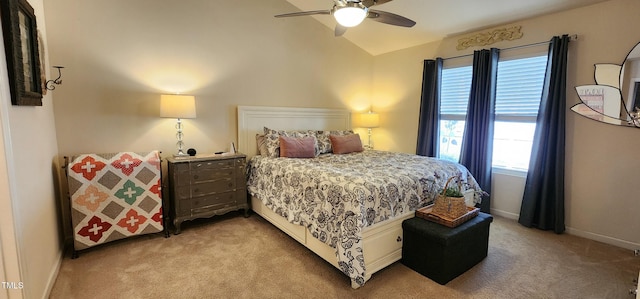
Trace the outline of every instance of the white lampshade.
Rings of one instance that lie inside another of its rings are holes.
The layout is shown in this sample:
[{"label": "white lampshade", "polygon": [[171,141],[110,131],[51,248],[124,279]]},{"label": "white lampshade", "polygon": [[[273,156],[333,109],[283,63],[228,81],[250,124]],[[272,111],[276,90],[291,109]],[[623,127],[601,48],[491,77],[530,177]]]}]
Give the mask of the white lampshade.
[{"label": "white lampshade", "polygon": [[188,95],[161,95],[160,116],[168,118],[180,118],[184,119],[191,118],[196,118],[195,97]]},{"label": "white lampshade", "polygon": [[348,3],[348,6],[344,7],[337,7],[333,13],[334,17],[339,24],[345,27],[352,27],[356,26],[362,22],[366,17],[368,13],[368,9],[365,7],[358,6],[359,3]]},{"label": "white lampshade", "polygon": [[379,126],[379,114],[371,112],[367,113],[364,113],[360,115],[360,126],[366,128],[375,128]]}]

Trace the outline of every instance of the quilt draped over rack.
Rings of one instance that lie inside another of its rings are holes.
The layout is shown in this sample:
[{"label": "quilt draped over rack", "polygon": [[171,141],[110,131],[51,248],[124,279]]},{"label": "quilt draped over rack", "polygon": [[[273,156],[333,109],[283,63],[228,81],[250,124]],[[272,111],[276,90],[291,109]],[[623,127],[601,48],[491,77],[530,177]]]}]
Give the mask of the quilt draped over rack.
[{"label": "quilt draped over rack", "polygon": [[72,222],[74,241],[74,249],[79,250],[132,236],[160,232],[164,229],[163,223],[160,156],[158,150],[147,153],[123,152],[112,154],[85,154],[74,157],[67,167]]}]

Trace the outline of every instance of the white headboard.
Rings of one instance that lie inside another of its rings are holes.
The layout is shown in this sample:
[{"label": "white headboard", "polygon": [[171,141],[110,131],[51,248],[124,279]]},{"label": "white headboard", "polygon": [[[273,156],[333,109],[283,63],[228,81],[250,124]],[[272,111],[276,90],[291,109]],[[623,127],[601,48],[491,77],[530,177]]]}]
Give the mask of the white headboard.
[{"label": "white headboard", "polygon": [[351,128],[351,113],[347,110],[337,109],[309,108],[274,107],[256,106],[238,106],[237,129],[238,127],[238,152],[245,154],[250,158],[257,154],[256,134],[264,134],[263,128],[266,127],[277,130],[342,130]]}]

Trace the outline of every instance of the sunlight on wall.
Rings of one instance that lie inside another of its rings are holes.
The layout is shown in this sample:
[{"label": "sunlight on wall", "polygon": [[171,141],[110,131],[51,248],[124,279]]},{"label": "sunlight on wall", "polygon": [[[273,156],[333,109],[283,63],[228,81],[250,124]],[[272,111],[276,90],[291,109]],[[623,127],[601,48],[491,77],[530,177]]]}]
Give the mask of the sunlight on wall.
[{"label": "sunlight on wall", "polygon": [[352,130],[358,127],[359,113],[366,113],[372,109],[372,102],[370,94],[367,92],[361,91],[363,90],[355,87],[351,90],[347,91],[342,95],[338,95],[338,98],[346,105],[348,110],[352,112],[351,118],[352,124]]},{"label": "sunlight on wall", "polygon": [[372,102],[371,97],[367,95],[361,94],[350,98],[346,98],[345,103],[353,113],[365,113],[371,110]]},{"label": "sunlight on wall", "polygon": [[133,81],[166,93],[185,93],[190,92],[208,85],[215,79],[215,75],[218,69],[214,70],[211,66],[196,58],[198,53],[192,53],[188,56],[180,55],[180,56],[175,53],[183,53],[184,49],[174,45],[169,45],[153,52],[146,48],[139,48],[133,47],[126,53],[119,55],[111,55],[109,51],[101,54],[105,62],[104,67],[112,69],[116,72],[121,74]]},{"label": "sunlight on wall", "polygon": [[386,110],[388,108],[398,104],[401,100],[407,96],[407,91],[406,84],[403,85],[401,82],[394,82],[393,79],[388,78],[382,81],[385,83],[376,82],[375,90],[373,93],[371,101],[372,101],[373,105],[377,107],[382,110]]},{"label": "sunlight on wall", "polygon": [[193,91],[203,87],[210,83],[212,78],[211,74],[208,75],[193,68],[188,68],[176,66],[169,66],[165,64],[146,67],[132,67],[128,69],[130,78],[155,89],[164,91],[168,93],[185,93]]},{"label": "sunlight on wall", "polygon": [[339,97],[352,113],[352,130],[360,135],[363,145],[368,143],[368,130],[359,124],[359,114],[371,111],[380,114],[380,127],[372,129],[372,144],[376,150],[393,150],[398,148],[397,141],[393,138],[398,138],[392,132],[394,128],[388,128],[390,121],[394,121],[386,112],[393,110],[407,97],[407,92],[401,83],[394,79],[389,78],[384,80],[383,84],[375,86],[375,91],[371,94],[358,89],[354,87],[352,90],[343,91],[343,95]]},{"label": "sunlight on wall", "polygon": [[402,122],[402,119],[394,119],[392,111],[397,110],[407,96],[407,92],[406,87],[395,79],[390,78],[386,78],[380,84],[377,80],[371,100],[372,104],[372,111],[380,114],[380,127],[373,129],[372,141],[376,150],[397,151],[398,147],[396,139],[399,135],[393,133],[394,129],[392,123]]},{"label": "sunlight on wall", "polygon": [[374,147],[376,150],[391,151],[397,148],[398,146],[394,140],[393,135],[391,131],[382,127],[373,129],[373,136],[372,138],[374,143]]}]

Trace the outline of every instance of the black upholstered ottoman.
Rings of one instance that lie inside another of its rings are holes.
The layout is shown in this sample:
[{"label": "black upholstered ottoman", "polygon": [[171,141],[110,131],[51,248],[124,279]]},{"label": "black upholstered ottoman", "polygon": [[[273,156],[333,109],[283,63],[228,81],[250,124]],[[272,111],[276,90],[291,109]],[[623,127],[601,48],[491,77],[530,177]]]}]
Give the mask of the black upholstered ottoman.
[{"label": "black upholstered ottoman", "polygon": [[494,218],[490,215],[481,212],[477,216],[455,228],[451,228],[417,217],[405,220],[402,224],[403,234],[402,263],[410,268],[431,279],[443,285],[465,272],[484,259],[487,255],[490,224]]}]

